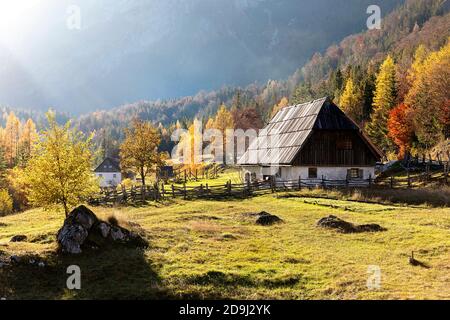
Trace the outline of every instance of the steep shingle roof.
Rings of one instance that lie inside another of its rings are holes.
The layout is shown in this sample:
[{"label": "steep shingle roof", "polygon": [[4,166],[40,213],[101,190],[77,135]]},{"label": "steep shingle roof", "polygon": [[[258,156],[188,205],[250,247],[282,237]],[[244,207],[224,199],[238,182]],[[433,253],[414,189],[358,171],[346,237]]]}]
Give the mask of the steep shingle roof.
[{"label": "steep shingle roof", "polygon": [[[238,165],[268,165],[272,164],[287,165],[291,164],[310,136],[313,130],[356,130],[363,135],[359,127],[338,108],[328,97],[306,103],[292,106],[281,109],[272,119],[267,126],[260,131],[258,138],[253,141],[246,152],[238,161]],[[381,154],[370,142],[364,135],[363,138],[369,146],[376,153]]]},{"label": "steep shingle roof", "polygon": [[94,172],[99,173],[121,172],[119,160],[107,157],[104,160],[94,171]]}]

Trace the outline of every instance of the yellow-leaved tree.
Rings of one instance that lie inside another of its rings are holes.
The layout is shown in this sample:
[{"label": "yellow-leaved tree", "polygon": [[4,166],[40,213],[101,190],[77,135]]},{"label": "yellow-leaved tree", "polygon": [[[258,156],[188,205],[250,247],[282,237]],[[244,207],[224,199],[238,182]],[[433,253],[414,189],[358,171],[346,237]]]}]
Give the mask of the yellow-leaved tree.
[{"label": "yellow-leaved tree", "polygon": [[450,138],[450,39],[449,37],[448,43],[438,51],[430,53],[425,59],[422,58],[416,65],[415,70],[411,71],[413,75],[411,88],[405,98],[405,102],[413,108],[415,132],[422,147],[429,149],[442,139]]},{"label": "yellow-leaved tree", "polygon": [[27,197],[31,204],[48,208],[57,205],[62,205],[67,216],[71,208],[85,201],[99,189],[98,179],[94,175],[92,171],[92,164],[93,156],[91,152],[91,144],[92,136],[86,137],[79,131],[71,126],[70,120],[63,127],[57,124],[54,112],[47,112],[48,128],[42,134],[36,145],[36,152],[31,156],[23,173],[22,179],[26,188]]},{"label": "yellow-leaved tree", "polygon": [[285,97],[283,97],[278,104],[274,105],[271,114],[271,118],[272,118],[282,109],[288,106],[289,104],[289,100]]},{"label": "yellow-leaved tree", "polygon": [[391,56],[388,56],[380,67],[380,71],[377,76],[376,81],[376,88],[374,94],[373,105],[373,109],[370,120],[366,127],[367,132],[377,146],[384,150],[388,149],[390,145],[390,140],[388,137],[387,123],[390,111],[395,107],[396,103],[397,94],[396,67],[394,61]]},{"label": "yellow-leaved tree", "polygon": [[121,165],[122,169],[129,170],[138,173],[141,178],[142,185],[146,186],[146,178],[149,173],[155,172],[157,168],[163,165],[166,157],[165,154],[158,152],[158,147],[161,139],[157,129],[148,122],[146,122],[139,120],[134,120],[133,123],[132,128],[125,129],[125,139],[120,148]]},{"label": "yellow-leaved tree", "polygon": [[233,117],[231,113],[224,104],[222,104],[219,109],[216,115],[214,122],[214,129],[219,129],[222,134],[223,157],[223,163],[227,163],[227,159],[231,159],[229,158],[232,157],[232,153],[227,156],[226,141],[226,130],[229,129],[234,129],[234,124]]},{"label": "yellow-leaved tree", "polygon": [[349,78],[346,83],[344,90],[340,98],[340,106],[345,113],[356,122],[359,124],[361,124],[363,120],[363,98],[361,90],[357,87],[351,78]]}]

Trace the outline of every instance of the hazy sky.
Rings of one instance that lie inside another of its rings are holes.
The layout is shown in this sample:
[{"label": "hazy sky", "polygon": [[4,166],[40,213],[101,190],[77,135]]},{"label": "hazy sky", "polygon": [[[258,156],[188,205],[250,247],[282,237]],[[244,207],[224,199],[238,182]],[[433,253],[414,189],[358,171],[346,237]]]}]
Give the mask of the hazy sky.
[{"label": "hazy sky", "polygon": [[255,81],[265,82],[269,79],[285,78],[303,64],[315,51],[322,50],[351,33],[363,31],[367,17],[366,11],[367,5],[379,2],[383,10],[387,11],[402,0],[314,0],[146,0],[0,0],[0,105],[44,110],[49,107],[77,113],[109,108],[125,103],[145,99],[167,98],[194,94],[201,89],[210,90],[226,85],[245,85]]}]

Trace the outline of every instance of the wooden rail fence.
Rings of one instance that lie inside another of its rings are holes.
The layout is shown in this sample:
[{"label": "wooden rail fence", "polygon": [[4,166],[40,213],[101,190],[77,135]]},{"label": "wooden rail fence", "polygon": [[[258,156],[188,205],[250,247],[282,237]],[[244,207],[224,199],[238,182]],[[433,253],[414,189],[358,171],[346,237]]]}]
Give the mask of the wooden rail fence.
[{"label": "wooden rail fence", "polygon": [[448,167],[442,172],[426,172],[413,176],[409,175],[405,178],[401,178],[392,176],[380,179],[359,179],[353,180],[349,179],[343,180],[311,179],[302,179],[300,176],[297,180],[281,181],[272,179],[265,181],[238,183],[233,183],[229,181],[225,184],[216,185],[202,184],[195,186],[185,184],[187,183],[177,184],[157,183],[151,186],[136,186],[128,189],[122,188],[121,190],[113,189],[103,189],[101,193],[89,200],[89,204],[94,205],[133,204],[145,203],[147,201],[159,201],[168,198],[197,199],[219,199],[233,197],[245,198],[251,196],[264,193],[274,193],[279,191],[300,190],[303,188],[356,188],[360,187],[404,189],[422,186],[432,183],[448,184],[448,178],[449,172]]}]

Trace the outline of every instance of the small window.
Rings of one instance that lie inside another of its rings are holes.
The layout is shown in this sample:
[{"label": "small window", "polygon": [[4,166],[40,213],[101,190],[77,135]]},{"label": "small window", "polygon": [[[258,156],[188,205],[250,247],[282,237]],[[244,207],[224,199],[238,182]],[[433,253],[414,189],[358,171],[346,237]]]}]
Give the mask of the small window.
[{"label": "small window", "polygon": [[363,170],[361,170],[357,168],[353,168],[351,169],[350,169],[348,174],[350,179],[359,179],[363,178]]},{"label": "small window", "polygon": [[316,179],[317,177],[317,168],[309,168],[308,171],[308,178],[311,179]]},{"label": "small window", "polygon": [[352,141],[349,139],[345,139],[341,140],[338,140],[337,143],[337,149],[340,150],[352,150]]},{"label": "small window", "polygon": [[117,174],[113,174],[113,178],[117,178]]}]

